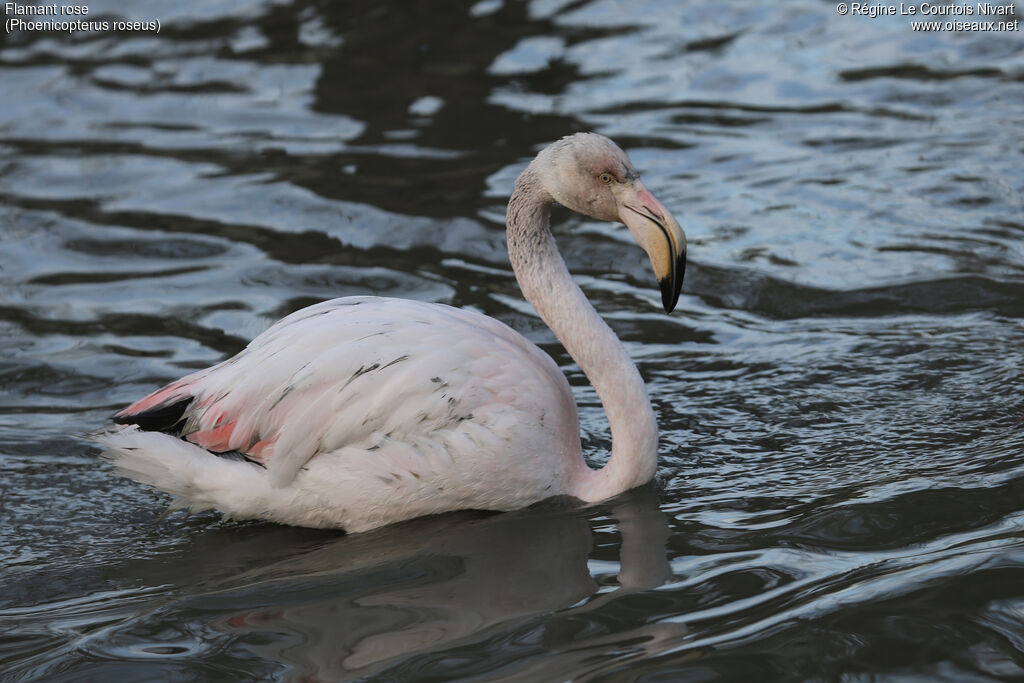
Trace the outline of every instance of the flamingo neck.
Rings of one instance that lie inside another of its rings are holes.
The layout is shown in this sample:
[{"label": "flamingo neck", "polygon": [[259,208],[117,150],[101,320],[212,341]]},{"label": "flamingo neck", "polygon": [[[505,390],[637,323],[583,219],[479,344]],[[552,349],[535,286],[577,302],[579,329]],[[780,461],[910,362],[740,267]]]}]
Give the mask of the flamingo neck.
[{"label": "flamingo neck", "polygon": [[607,415],[612,435],[611,455],[606,465],[595,472],[582,461],[574,468],[566,493],[589,502],[604,500],[649,481],[656,470],[657,446],[657,426],[644,383],[622,343],[599,315],[573,280],[550,232],[549,217],[552,199],[530,166],[519,177],[508,206],[507,239],[510,262],[525,299],[530,302],[579,366],[595,389]]}]

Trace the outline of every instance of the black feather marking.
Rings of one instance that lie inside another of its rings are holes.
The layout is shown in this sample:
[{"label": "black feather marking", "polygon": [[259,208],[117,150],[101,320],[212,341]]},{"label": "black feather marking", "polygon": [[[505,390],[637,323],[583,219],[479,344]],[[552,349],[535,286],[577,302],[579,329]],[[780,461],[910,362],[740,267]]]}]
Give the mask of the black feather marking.
[{"label": "black feather marking", "polygon": [[395,364],[409,359],[410,355],[403,355],[398,357],[380,368],[382,370]]},{"label": "black feather marking", "polygon": [[380,367],[380,363],[374,363],[369,366],[363,367],[362,366],[352,375],[351,379],[355,379],[369,372],[376,370]]},{"label": "black feather marking", "polygon": [[280,404],[282,400],[288,396],[296,388],[294,384],[288,384],[278,397],[274,401],[269,410],[272,411]]},{"label": "black feather marking", "polygon": [[225,459],[251,463],[265,469],[266,467],[264,464],[251,458],[244,453],[237,450],[235,450],[221,452],[209,451],[217,456]]},{"label": "black feather marking", "polygon": [[380,367],[380,363],[374,363],[369,366],[360,366],[339,390],[339,393],[344,392],[347,387],[356,379],[369,372],[376,370]]},{"label": "black feather marking", "polygon": [[152,431],[168,433],[177,435],[184,420],[184,414],[193,401],[193,397],[189,396],[172,403],[165,403],[138,413],[123,415],[118,415],[112,418],[116,424],[135,425],[144,431]]}]

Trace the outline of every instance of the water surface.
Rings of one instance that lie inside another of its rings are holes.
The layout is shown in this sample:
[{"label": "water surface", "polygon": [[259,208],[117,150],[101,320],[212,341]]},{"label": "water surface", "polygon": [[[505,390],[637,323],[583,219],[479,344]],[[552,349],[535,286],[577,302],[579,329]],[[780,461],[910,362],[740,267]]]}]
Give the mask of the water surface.
[{"label": "water surface", "polygon": [[[123,3],[96,1],[89,16],[161,21],[162,33],[0,34],[0,546],[0,678],[7,680],[781,680],[1004,680],[1024,677],[1024,433],[1020,389],[1024,375],[1024,34],[1018,32],[914,32],[905,17],[839,16],[832,3],[558,1],[405,2]],[[557,503],[507,515],[455,514],[356,535],[221,520],[216,514],[161,516],[169,497],[117,477],[78,436],[103,425],[113,411],[178,376],[228,357],[280,316],[334,295],[381,294],[472,307],[511,325],[551,353],[570,378],[580,404],[585,451],[595,466],[607,458],[609,439],[599,404],[579,370],[519,294],[503,248],[504,205],[515,177],[541,145],[577,129],[602,131],[627,148],[654,194],[679,217],[690,238],[690,263],[677,313],[667,318],[645,257],[623,229],[556,211],[554,230],[577,280],[628,347],[648,383],[663,433],[657,485],[584,510]]]}]

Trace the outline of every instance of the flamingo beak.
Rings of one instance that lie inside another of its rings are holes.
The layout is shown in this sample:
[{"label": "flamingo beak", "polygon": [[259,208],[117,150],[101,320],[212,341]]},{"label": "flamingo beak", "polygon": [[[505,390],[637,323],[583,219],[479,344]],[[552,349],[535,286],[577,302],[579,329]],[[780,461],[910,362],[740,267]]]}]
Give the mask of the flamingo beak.
[{"label": "flamingo beak", "polygon": [[661,290],[663,305],[666,313],[671,313],[677,303],[681,290],[686,264],[686,235],[676,220],[639,180],[632,183],[623,184],[621,191],[616,193],[620,219],[628,228],[636,241],[647,253]]}]

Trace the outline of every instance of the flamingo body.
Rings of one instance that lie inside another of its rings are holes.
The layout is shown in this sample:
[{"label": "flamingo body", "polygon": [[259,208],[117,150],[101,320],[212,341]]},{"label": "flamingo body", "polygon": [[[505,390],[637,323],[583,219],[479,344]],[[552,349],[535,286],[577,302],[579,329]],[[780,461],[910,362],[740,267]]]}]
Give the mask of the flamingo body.
[{"label": "flamingo body", "polygon": [[[552,358],[501,322],[476,313],[439,304],[378,297],[350,297],[327,301],[293,313],[262,333],[234,358],[185,377],[144,398],[115,415],[115,421],[131,423],[187,403],[176,423],[163,426],[169,433],[123,429],[106,437],[110,446],[122,446],[118,466],[151,484],[183,496],[193,508],[217,507],[230,516],[264,518],[298,525],[362,531],[387,522],[455,509],[511,510],[566,491],[567,474],[581,461],[577,414],[570,387]],[[183,457],[192,464],[192,480],[170,485],[162,466],[147,475],[145,461],[171,463]],[[246,456],[212,458],[211,452]]]},{"label": "flamingo body", "polygon": [[293,313],[257,337],[237,356],[165,386],[114,415],[115,427],[92,436],[122,473],[178,496],[172,507],[216,508],[233,518],[257,518],[297,525],[362,531],[410,518],[457,509],[512,510],[558,494],[589,501],[602,500],[650,480],[656,468],[657,426],[644,383],[621,343],[589,303],[567,270],[548,227],[549,207],[556,202],[596,218],[622,221],[650,257],[668,313],[678,300],[685,263],[685,236],[673,217],[647,191],[625,153],[606,137],[578,133],[546,147],[517,179],[507,214],[509,257],[523,293],[590,379],[607,412],[612,434],[612,452],[605,467],[593,471],[582,459],[577,411],[569,385],[552,358],[507,326],[481,314],[444,305],[377,297],[352,297],[330,300]]}]

